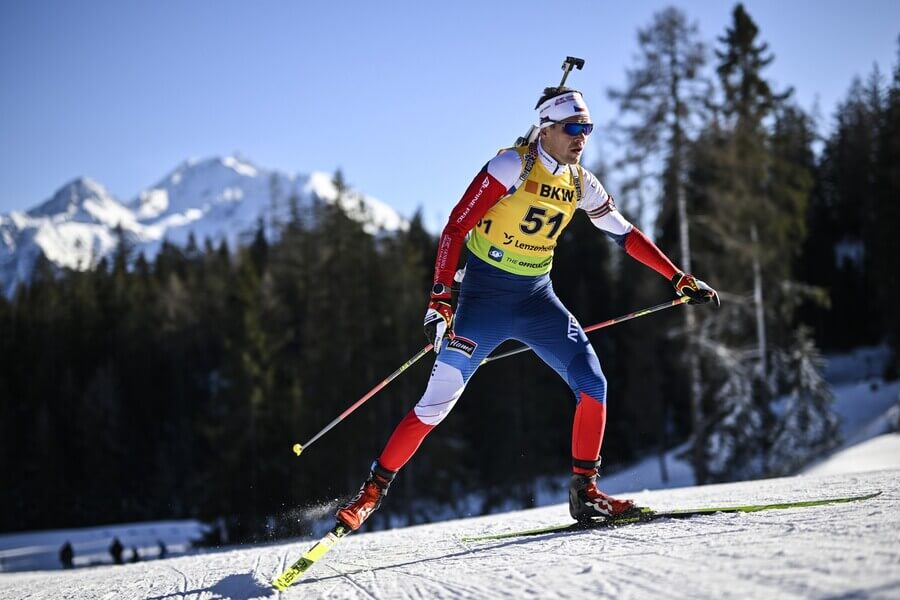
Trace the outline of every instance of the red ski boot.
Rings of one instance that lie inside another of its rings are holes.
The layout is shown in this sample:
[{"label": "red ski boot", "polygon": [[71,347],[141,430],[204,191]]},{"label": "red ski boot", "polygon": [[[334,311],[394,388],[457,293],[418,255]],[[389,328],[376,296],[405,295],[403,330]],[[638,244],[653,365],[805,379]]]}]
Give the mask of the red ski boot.
[{"label": "red ski boot", "polygon": [[614,498],[605,494],[596,487],[597,472],[595,469],[592,475],[573,474],[570,482],[569,501],[570,514],[576,521],[584,521],[597,518],[606,519],[613,519],[638,513],[640,509],[635,504],[633,500],[628,499],[624,500]]},{"label": "red ski boot", "polygon": [[382,468],[376,461],[372,466],[369,477],[362,486],[358,494],[339,509],[335,515],[338,521],[355,532],[372,513],[379,508],[383,497],[387,495],[388,489],[396,473]]}]

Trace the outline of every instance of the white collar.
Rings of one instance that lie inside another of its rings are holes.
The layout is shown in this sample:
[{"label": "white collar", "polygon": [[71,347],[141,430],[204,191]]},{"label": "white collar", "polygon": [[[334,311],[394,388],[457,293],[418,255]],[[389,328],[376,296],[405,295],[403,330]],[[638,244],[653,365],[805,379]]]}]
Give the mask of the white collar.
[{"label": "white collar", "polygon": [[543,147],[539,138],[537,145],[538,155],[542,163],[551,175],[558,176],[567,165],[560,163],[547,152]]}]

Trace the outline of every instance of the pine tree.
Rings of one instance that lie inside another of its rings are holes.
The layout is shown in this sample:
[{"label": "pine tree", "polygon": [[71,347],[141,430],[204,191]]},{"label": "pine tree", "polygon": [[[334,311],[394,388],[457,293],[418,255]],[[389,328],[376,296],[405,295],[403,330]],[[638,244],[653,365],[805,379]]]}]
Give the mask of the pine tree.
[{"label": "pine tree", "polygon": [[838,106],[835,116],[835,128],[825,143],[818,169],[817,185],[807,212],[809,237],[800,260],[800,266],[806,280],[828,290],[830,306],[827,310],[814,306],[808,307],[807,312],[816,329],[817,337],[827,348],[842,349],[866,343],[875,343],[880,339],[882,329],[875,294],[858,294],[859,289],[877,289],[872,267],[873,252],[869,246],[876,237],[874,231],[883,221],[874,214],[874,204],[879,195],[875,188],[875,155],[878,144],[880,116],[876,106],[872,105],[872,90],[867,94],[861,80],[855,79],[848,92],[846,100]]},{"label": "pine tree", "polygon": [[[611,98],[618,101],[620,112],[636,117],[636,122],[622,125],[627,140],[642,156],[652,156],[658,167],[659,186],[663,196],[658,219],[661,245],[665,250],[677,245],[668,236],[674,229],[682,269],[692,271],[692,263],[685,181],[686,154],[691,137],[699,125],[709,87],[701,72],[706,59],[706,48],[698,39],[698,26],[689,24],[684,13],[675,8],[668,8],[654,15],[653,24],[637,33],[640,49],[639,66],[627,72],[627,84],[624,91],[610,91]],[[684,353],[689,381],[692,432],[694,437],[692,462],[697,480],[702,483],[707,479],[700,435],[703,428],[702,385],[696,349],[690,348]],[[690,345],[695,345],[696,318],[693,311],[684,311],[686,336]]]},{"label": "pine tree", "polygon": [[17,430],[23,429],[19,415],[22,409],[17,409],[13,401],[17,375],[12,369],[5,366],[13,364],[16,351],[15,343],[16,339],[15,328],[16,321],[13,316],[13,305],[0,293],[0,329],[3,333],[0,337],[0,365],[4,365],[0,370],[0,434],[8,450],[0,454],[0,485],[6,492],[0,496],[0,528],[6,531],[12,530],[8,522],[9,518],[1,515],[13,515],[14,502],[12,498],[16,496],[20,483],[14,480],[18,470],[15,465],[19,452],[15,450],[18,440]]},{"label": "pine tree", "polygon": [[713,392],[712,397],[717,410],[715,423],[707,431],[706,446],[710,476],[715,481],[752,478],[764,472],[762,452],[766,429],[766,417],[758,408],[759,374],[742,353],[723,344],[707,341],[707,359],[712,355],[719,369],[720,384]]},{"label": "pine tree", "polygon": [[768,53],[768,45],[757,41],[759,29],[739,3],[733,11],[733,23],[720,40],[724,48],[716,53],[719,60],[717,70],[724,97],[722,108],[727,133],[722,144],[723,160],[727,160],[728,181],[720,181],[715,207],[720,214],[713,217],[724,237],[732,240],[728,259],[738,259],[743,267],[736,275],[745,274],[746,281],[725,280],[719,282],[734,289],[753,288],[758,352],[758,368],[765,379],[767,354],[763,272],[774,263],[790,264],[781,254],[786,242],[775,245],[767,229],[777,225],[781,218],[777,211],[782,207],[770,196],[768,175],[772,167],[769,155],[767,121],[778,103],[784,101],[792,92],[775,94],[762,75],[762,70],[774,61],[774,56]]},{"label": "pine tree", "polygon": [[792,347],[775,352],[773,363],[774,374],[779,380],[779,388],[786,393],[786,397],[776,409],[779,413],[778,426],[773,430],[767,460],[767,473],[773,475],[784,475],[791,474],[811,460],[834,448],[840,441],[837,418],[831,410],[833,395],[830,387],[823,377],[824,362],[807,328],[800,327],[795,330],[795,338]]},{"label": "pine tree", "polygon": [[900,225],[900,163],[900,35],[897,44],[897,58],[885,99],[876,145],[875,174],[875,186],[871,216],[873,285],[883,319],[880,333],[893,349],[893,360],[889,366],[887,375],[893,378],[900,376],[900,311],[896,310],[897,299],[900,295],[900,276],[896,267],[896,258],[900,253],[900,240],[896,234]]},{"label": "pine tree", "polygon": [[762,475],[770,467],[763,459],[771,442],[766,432],[776,425],[770,404],[785,385],[769,372],[773,348],[794,343],[789,333],[794,329],[797,298],[808,290],[793,281],[793,269],[805,236],[804,218],[812,186],[813,160],[811,146],[814,136],[811,121],[802,111],[786,102],[791,92],[774,93],[761,71],[774,60],[766,44],[759,42],[757,26],[740,4],[734,8],[732,24],[722,38],[717,71],[723,92],[720,120],[714,121],[701,138],[706,147],[696,149],[692,175],[697,188],[697,204],[704,212],[705,233],[698,239],[698,249],[726,303],[721,310],[705,319],[704,367],[712,380],[722,382],[711,395],[712,419],[708,425],[709,441],[706,451],[716,480]]}]

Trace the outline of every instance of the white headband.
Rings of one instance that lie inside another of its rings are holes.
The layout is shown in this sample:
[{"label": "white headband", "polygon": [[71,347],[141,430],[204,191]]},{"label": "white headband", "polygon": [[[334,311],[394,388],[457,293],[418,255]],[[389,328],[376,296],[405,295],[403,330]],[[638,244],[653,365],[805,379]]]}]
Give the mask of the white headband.
[{"label": "white headband", "polygon": [[576,116],[584,116],[590,119],[588,108],[582,96],[579,92],[570,92],[560,96],[556,96],[547,100],[538,107],[540,128],[545,128],[557,122]]}]

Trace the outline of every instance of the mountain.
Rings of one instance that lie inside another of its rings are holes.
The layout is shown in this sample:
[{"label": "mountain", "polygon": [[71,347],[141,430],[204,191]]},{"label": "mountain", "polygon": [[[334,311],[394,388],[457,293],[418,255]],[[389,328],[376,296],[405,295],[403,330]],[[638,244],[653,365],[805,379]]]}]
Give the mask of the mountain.
[{"label": "mountain", "polygon": [[[309,175],[291,175],[261,168],[242,158],[227,156],[184,162],[154,185],[141,192],[132,200],[124,202],[114,197],[102,184],[87,178],[79,178],[63,186],[49,199],[31,210],[0,215],[0,292],[11,297],[17,283],[29,281],[37,260],[42,255],[57,267],[81,270],[91,269],[115,251],[119,239],[118,228],[147,259],[155,257],[163,242],[185,246],[192,234],[199,243],[208,238],[216,242],[224,240],[232,247],[248,241],[262,221],[270,234],[278,228],[272,225],[287,222],[294,206],[303,214],[317,202],[335,203],[339,195],[330,175],[316,172]],[[365,232],[377,235],[405,229],[409,223],[387,204],[355,191],[347,191],[340,197],[340,205],[350,217],[363,224]]]}]

